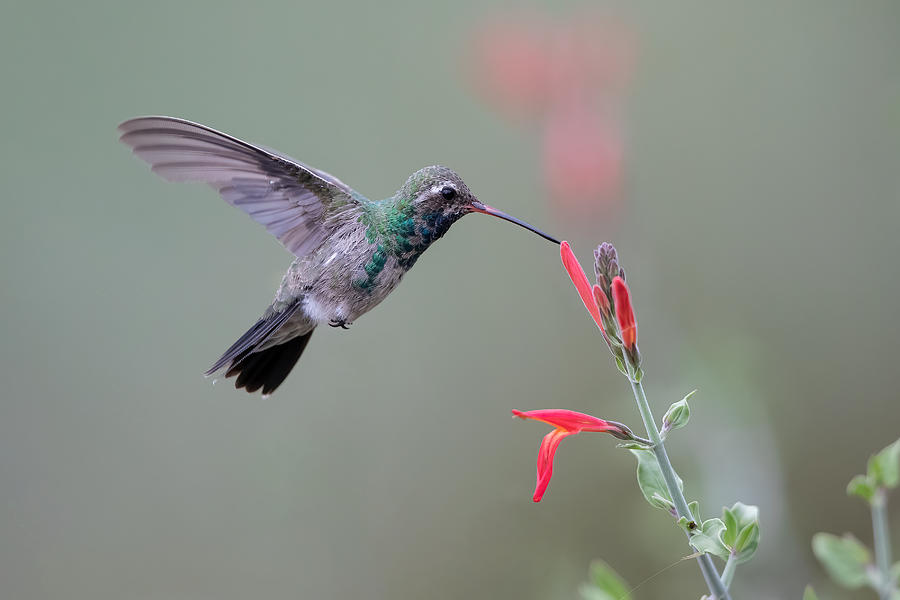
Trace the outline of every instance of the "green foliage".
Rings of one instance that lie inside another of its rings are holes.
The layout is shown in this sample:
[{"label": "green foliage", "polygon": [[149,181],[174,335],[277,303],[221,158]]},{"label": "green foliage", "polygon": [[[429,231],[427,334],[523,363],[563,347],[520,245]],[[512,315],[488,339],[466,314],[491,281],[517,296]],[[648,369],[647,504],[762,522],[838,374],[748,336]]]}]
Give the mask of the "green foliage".
[{"label": "green foliage", "polygon": [[698,501],[693,501],[688,504],[689,511],[694,518],[699,519],[700,517],[700,507]]},{"label": "green foliage", "polygon": [[633,442],[629,442],[619,443],[616,445],[618,448],[622,448],[632,450],[650,450],[651,447],[645,444],[640,442],[635,441]]},{"label": "green foliage", "polygon": [[876,489],[872,480],[867,475],[856,475],[849,483],[847,487],[847,494],[851,496],[857,496],[862,498],[868,502],[872,501],[874,497]]},{"label": "green foliage", "polygon": [[818,597],[811,585],[807,585],[804,592],[803,600],[818,600]]},{"label": "green foliage", "polygon": [[876,554],[874,561],[870,550],[849,533],[840,538],[832,534],[818,533],[813,537],[812,544],[814,553],[832,578],[837,582],[849,588],[858,588],[869,584],[883,599],[900,600],[900,563],[889,567],[890,545],[886,508],[886,490],[897,487],[900,482],[900,439],[868,458],[866,474],[853,477],[847,486],[847,495],[860,497],[869,503],[872,511]]},{"label": "green foliage", "polygon": [[851,589],[874,583],[869,571],[872,566],[872,557],[870,551],[851,534],[845,534],[842,538],[826,533],[818,533],[813,536],[812,544],[813,552],[833,579],[840,584]]},{"label": "green foliage", "polygon": [[750,506],[737,502],[729,509],[723,508],[723,519],[726,529],[722,536],[722,540],[738,565],[750,560],[757,550],[759,539],[759,512],[757,506]]},{"label": "green foliage", "polygon": [[627,584],[608,564],[601,560],[597,560],[591,564],[589,574],[589,582],[582,585],[579,591],[583,600],[632,600]]},{"label": "green foliage", "polygon": [[[690,536],[690,543],[696,550],[714,555],[726,560],[731,559],[735,565],[746,562],[752,558],[758,547],[759,533],[758,508],[738,502],[730,508],[723,508],[723,519],[716,518],[705,520],[698,526],[691,526],[691,522],[682,517],[678,523]],[[699,505],[695,502],[690,505],[692,514],[699,520]]]},{"label": "green foliage", "polygon": [[690,416],[690,409],[687,400],[697,392],[694,390],[689,393],[681,400],[672,404],[664,415],[662,424],[661,435],[664,439],[669,431],[683,427],[689,422]]},{"label": "green foliage", "polygon": [[879,488],[890,489],[897,487],[900,482],[900,441],[899,439],[869,458],[866,474],[854,476],[847,486],[848,495],[857,496],[871,503],[875,500]]},{"label": "green foliage", "polygon": [[[662,472],[655,454],[650,449],[629,449],[638,460],[637,475],[639,486],[646,500],[653,506],[674,513],[675,509],[674,503],[666,485]],[[683,481],[678,477],[679,488],[683,490]]]},{"label": "green foliage", "polygon": [[870,458],[868,464],[868,477],[873,481],[876,486],[891,489],[896,487],[900,481],[900,439],[899,439]]},{"label": "green foliage", "polygon": [[[737,502],[730,508],[723,508],[723,518],[701,519],[698,502],[694,501],[687,506],[695,520],[691,521],[685,516],[679,517],[678,524],[688,535],[691,546],[700,552],[712,554],[725,560],[732,559],[736,565],[751,560],[757,549],[759,541],[759,512],[757,506],[750,506]],[[630,448],[638,460],[637,477],[640,488],[645,498],[652,506],[674,513],[675,507],[664,480],[657,458],[651,450]],[[678,478],[679,488],[683,489],[683,482]]]},{"label": "green foliage", "polygon": [[701,526],[693,530],[690,540],[690,544],[698,551],[715,555],[723,559],[727,559],[730,555],[730,551],[726,546],[722,537],[727,528],[725,524],[720,518],[713,518],[703,522]]},{"label": "green foliage", "polygon": [[639,382],[642,380],[643,376],[643,371],[641,367],[637,366],[634,370],[633,378],[632,378],[634,382]]}]

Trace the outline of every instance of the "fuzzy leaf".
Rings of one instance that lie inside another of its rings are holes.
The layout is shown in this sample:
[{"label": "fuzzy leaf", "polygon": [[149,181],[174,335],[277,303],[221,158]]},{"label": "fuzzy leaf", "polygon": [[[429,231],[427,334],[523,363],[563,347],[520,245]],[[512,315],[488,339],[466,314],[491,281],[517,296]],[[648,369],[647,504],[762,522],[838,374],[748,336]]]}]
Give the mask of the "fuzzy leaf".
[{"label": "fuzzy leaf", "polygon": [[701,519],[699,501],[693,501],[687,504],[692,516],[696,519]]},{"label": "fuzzy leaf", "polygon": [[629,442],[617,443],[615,447],[633,450],[649,450],[650,446],[639,442],[633,441],[635,442]]},{"label": "fuzzy leaf", "polygon": [[895,488],[900,482],[900,439],[891,444],[869,459],[868,468],[868,476],[875,486],[883,486],[887,488]]},{"label": "fuzzy leaf", "polygon": [[[674,504],[668,490],[656,457],[651,450],[643,449],[629,449],[638,460],[637,475],[639,486],[646,500],[653,506],[670,512],[674,510]],[[678,479],[679,487],[683,487],[683,483]]]},{"label": "fuzzy leaf", "polygon": [[589,582],[581,586],[580,593],[583,600],[630,600],[631,598],[627,584],[608,564],[601,560],[597,560],[591,563]]},{"label": "fuzzy leaf", "polygon": [[[758,542],[758,507],[737,502],[730,508],[723,508],[723,519],[726,529],[722,536],[723,541],[729,549],[735,552],[740,552],[736,548],[740,535],[746,528],[752,524],[757,524],[756,538]],[[740,562],[750,559],[748,557]]]},{"label": "fuzzy leaf", "polygon": [[730,509],[725,508],[723,511],[723,522],[725,526],[725,530],[722,535],[723,542],[728,548],[733,548],[739,532],[737,518]]},{"label": "fuzzy leaf", "polygon": [[826,533],[818,533],[813,536],[812,544],[813,552],[834,580],[847,588],[858,588],[873,581],[866,570],[872,559],[869,550],[849,533],[841,537]]},{"label": "fuzzy leaf", "polygon": [[757,551],[759,540],[759,526],[758,522],[752,522],[741,530],[732,549],[732,553],[737,564],[741,564],[750,560]]},{"label": "fuzzy leaf", "polygon": [[811,585],[807,585],[804,592],[803,600],[818,600],[818,597]]},{"label": "fuzzy leaf", "polygon": [[690,536],[698,529],[699,525],[694,521],[690,521],[685,517],[683,516],[678,519],[677,524],[684,532]]},{"label": "fuzzy leaf", "polygon": [[743,529],[748,524],[759,521],[759,510],[757,506],[753,505],[746,505],[740,502],[736,502],[730,509],[737,518],[738,526],[739,529]]},{"label": "fuzzy leaf", "polygon": [[847,494],[851,496],[858,496],[869,502],[871,502],[874,496],[876,487],[870,478],[866,475],[856,475],[849,483],[847,487]]},{"label": "fuzzy leaf", "polygon": [[690,539],[690,544],[698,551],[715,555],[723,559],[728,559],[730,552],[723,542],[721,536],[725,529],[725,525],[721,519],[717,518],[713,518],[703,522],[702,526],[696,530]]}]

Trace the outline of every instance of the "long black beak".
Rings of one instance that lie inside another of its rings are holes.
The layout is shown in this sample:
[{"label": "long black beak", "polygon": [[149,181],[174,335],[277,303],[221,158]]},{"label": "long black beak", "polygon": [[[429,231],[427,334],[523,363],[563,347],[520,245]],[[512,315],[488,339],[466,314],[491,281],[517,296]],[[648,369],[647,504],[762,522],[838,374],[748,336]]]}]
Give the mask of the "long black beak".
[{"label": "long black beak", "polygon": [[476,200],[472,202],[472,206],[475,212],[491,215],[518,225],[542,237],[547,240],[556,244],[560,244],[559,240],[545,233],[523,221],[516,218],[488,205]]}]

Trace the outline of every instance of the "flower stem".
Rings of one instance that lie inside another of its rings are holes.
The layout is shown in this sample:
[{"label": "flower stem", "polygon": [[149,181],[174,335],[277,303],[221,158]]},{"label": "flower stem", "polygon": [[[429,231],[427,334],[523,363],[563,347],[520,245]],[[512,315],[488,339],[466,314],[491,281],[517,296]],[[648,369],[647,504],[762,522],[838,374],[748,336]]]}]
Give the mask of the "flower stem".
[{"label": "flower stem", "polygon": [[[640,381],[636,381],[634,376],[635,368],[625,351],[625,361],[634,396],[648,435],[653,445],[652,449],[658,461],[663,477],[676,509],[677,518],[684,516],[690,521],[696,521],[689,508],[683,493],[679,485],[677,476],[672,466],[657,427]],[[697,558],[698,564],[709,589],[715,600],[731,600],[729,593],[709,555],[704,553]]]},{"label": "flower stem", "polygon": [[734,555],[730,555],[727,561],[724,569],[722,573],[722,581],[725,587],[729,588],[733,580],[737,565],[737,562]]},{"label": "flower stem", "polygon": [[887,600],[891,597],[894,587],[891,577],[891,548],[887,518],[886,493],[884,488],[878,488],[871,504],[875,552],[878,569],[880,576],[879,596],[881,600]]}]

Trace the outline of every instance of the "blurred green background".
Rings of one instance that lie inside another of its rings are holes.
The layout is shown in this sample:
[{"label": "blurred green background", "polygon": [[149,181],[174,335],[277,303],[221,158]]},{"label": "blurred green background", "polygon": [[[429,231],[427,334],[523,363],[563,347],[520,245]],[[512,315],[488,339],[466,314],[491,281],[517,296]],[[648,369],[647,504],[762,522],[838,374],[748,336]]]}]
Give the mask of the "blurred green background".
[{"label": "blurred green background", "polygon": [[[203,186],[166,185],[117,142],[116,123],[140,114],[180,115],[281,150],[335,174],[371,197],[388,196],[416,168],[439,162],[457,169],[480,198],[571,241],[586,267],[592,246],[605,239],[617,244],[635,298],[650,401],[657,414],[696,386],[691,425],[670,437],[670,455],[709,517],[737,499],[761,506],[762,540],[758,557],[738,571],[735,598],[798,598],[808,580],[833,597],[808,545],[814,531],[853,531],[870,543],[869,512],[843,488],[868,457],[900,434],[900,317],[900,6],[896,1],[620,2],[591,5],[619,16],[637,35],[638,59],[624,101],[626,191],[613,218],[576,218],[554,209],[541,183],[537,129],[508,122],[474,93],[462,67],[473,28],[519,6],[471,0],[441,3],[101,2],[7,3],[0,24],[2,218],[0,222],[0,596],[18,600],[321,598],[574,598],[593,558],[604,558],[634,585],[689,552],[682,534],[643,501],[635,484],[633,460],[605,436],[578,436],[563,443],[545,501],[533,505],[534,461],[543,426],[510,420],[510,408],[566,407],[640,426],[631,396],[548,244],[496,220],[468,216],[428,253],[389,300],[346,332],[322,328],[287,383],[268,401],[204,379],[201,372],[263,311],[291,258],[274,239]],[[636,598],[697,598],[704,590],[696,565],[688,560],[641,585]],[[589,5],[550,1],[528,7],[561,18]],[[894,498],[894,539],[900,539],[900,498]]]}]

